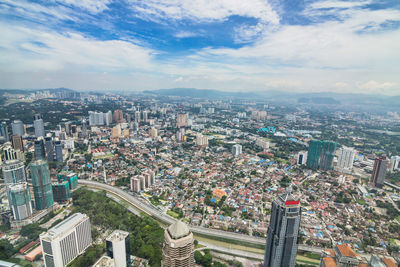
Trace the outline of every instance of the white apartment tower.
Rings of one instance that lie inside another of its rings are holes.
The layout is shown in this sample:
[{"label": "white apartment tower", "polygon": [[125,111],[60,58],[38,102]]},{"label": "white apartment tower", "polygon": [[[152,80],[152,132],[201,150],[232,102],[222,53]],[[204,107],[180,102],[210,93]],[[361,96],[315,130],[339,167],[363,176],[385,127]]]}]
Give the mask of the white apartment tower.
[{"label": "white apartment tower", "polygon": [[234,157],[235,155],[235,157],[240,155],[241,153],[242,155],[242,146],[238,144],[236,144],[232,146],[232,153]]},{"label": "white apartment tower", "polygon": [[338,160],[336,168],[337,171],[345,173],[351,173],[353,167],[354,157],[355,159],[356,150],[353,148],[345,147],[343,147],[338,150]]},{"label": "white apartment tower", "polygon": [[81,254],[92,244],[91,229],[89,218],[86,214],[76,213],[71,216],[40,235],[40,240],[42,248],[44,261],[46,267],[64,267],[79,255]]}]

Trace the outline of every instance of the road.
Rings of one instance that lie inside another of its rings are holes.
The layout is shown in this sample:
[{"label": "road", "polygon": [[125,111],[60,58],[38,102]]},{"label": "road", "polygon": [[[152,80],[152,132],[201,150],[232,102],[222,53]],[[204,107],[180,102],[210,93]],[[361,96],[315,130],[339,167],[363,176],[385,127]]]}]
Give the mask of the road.
[{"label": "road", "polygon": [[[125,191],[120,189],[121,188],[111,186],[106,184],[93,181],[79,179],[77,183],[93,188],[104,190],[115,195],[124,200],[143,212],[161,222],[168,225],[175,223],[176,219],[160,211],[156,208],[151,206],[143,201],[139,198],[135,196],[129,194]],[[217,237],[227,241],[232,240],[230,241],[242,242],[257,245],[263,245],[264,247],[266,241],[265,238],[259,238],[242,234],[241,234],[213,229],[194,226],[189,226],[190,230],[195,234],[212,237]],[[320,254],[323,249],[319,247],[313,247],[305,245],[299,245],[298,249],[301,251],[305,251]]]}]

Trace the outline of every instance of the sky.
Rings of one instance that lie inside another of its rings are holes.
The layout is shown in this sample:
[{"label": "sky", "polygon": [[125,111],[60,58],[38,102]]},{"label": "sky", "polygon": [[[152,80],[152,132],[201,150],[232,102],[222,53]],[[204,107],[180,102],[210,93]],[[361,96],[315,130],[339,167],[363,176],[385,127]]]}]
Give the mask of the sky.
[{"label": "sky", "polygon": [[400,0],[363,1],[309,0],[85,0],[0,0],[0,88],[46,88],[65,87],[81,90],[127,90],[137,91],[178,87],[248,92],[255,91],[280,90],[298,92],[328,92],[400,95]]}]

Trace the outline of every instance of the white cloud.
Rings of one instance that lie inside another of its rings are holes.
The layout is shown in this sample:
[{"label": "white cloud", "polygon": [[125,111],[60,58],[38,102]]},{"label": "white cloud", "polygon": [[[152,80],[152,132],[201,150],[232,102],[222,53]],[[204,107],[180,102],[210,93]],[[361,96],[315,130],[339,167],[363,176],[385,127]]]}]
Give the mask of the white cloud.
[{"label": "white cloud", "polygon": [[249,17],[259,19],[262,21],[274,24],[279,24],[279,17],[266,0],[199,0],[195,1],[179,0],[148,0],[144,1],[138,0],[130,0],[131,6],[134,10],[138,12],[143,18],[151,20],[156,19],[167,19],[180,20],[185,19],[197,21],[224,21],[229,17],[235,15]]},{"label": "white cloud", "polygon": [[199,34],[195,32],[187,31],[181,31],[176,33],[173,35],[177,38],[188,38],[198,36]]},{"label": "white cloud", "polygon": [[379,82],[372,80],[371,80],[367,82],[358,82],[357,85],[359,89],[365,90],[368,92],[373,92],[386,93],[387,90],[392,89],[395,85],[395,83],[391,82]]},{"label": "white cloud", "polygon": [[110,4],[112,0],[57,0],[57,2],[78,7],[86,10],[90,12],[91,13],[96,14],[108,9],[108,4]]},{"label": "white cloud", "polygon": [[310,5],[311,8],[316,9],[335,8],[351,8],[364,6],[371,3],[371,1],[322,1],[318,2],[315,2]]}]

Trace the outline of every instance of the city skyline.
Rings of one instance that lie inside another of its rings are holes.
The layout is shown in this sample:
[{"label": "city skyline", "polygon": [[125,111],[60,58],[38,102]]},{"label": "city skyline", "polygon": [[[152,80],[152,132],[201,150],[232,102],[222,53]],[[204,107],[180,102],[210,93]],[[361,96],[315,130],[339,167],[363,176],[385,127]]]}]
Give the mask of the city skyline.
[{"label": "city skyline", "polygon": [[400,38],[400,4],[396,1],[312,1],[308,2],[246,1],[205,1],[192,3],[173,0],[142,2],[134,1],[60,1],[51,2],[0,1],[0,32],[4,38],[0,42],[0,88],[39,88],[68,87],[83,90],[128,90],[137,91],[162,88],[189,87],[235,91],[251,90],[255,91],[278,90],[297,92],[326,92],[379,93],[393,95],[400,94],[398,73],[400,54],[397,48]]}]

